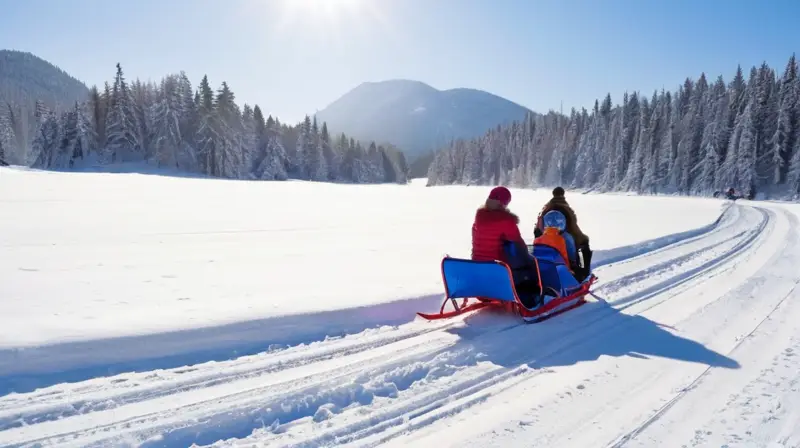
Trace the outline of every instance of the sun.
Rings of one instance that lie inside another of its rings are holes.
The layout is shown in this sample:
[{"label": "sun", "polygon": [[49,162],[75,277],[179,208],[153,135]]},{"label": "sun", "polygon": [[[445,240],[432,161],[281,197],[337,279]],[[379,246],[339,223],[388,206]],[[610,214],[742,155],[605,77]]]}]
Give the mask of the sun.
[{"label": "sun", "polygon": [[401,39],[401,30],[391,19],[393,15],[389,4],[380,0],[248,0],[244,9],[239,12],[249,21],[255,21],[260,24],[260,30],[272,45],[283,45],[300,50],[304,48],[313,48],[320,51],[346,51],[352,47],[353,42],[367,42],[371,39],[380,38],[398,46]]},{"label": "sun", "polygon": [[294,0],[295,3],[311,10],[315,10],[329,15],[333,15],[345,12],[357,12],[363,5],[363,0]]},{"label": "sun", "polygon": [[366,0],[282,0],[284,13],[289,17],[296,18],[303,18],[310,21],[338,22],[345,17],[356,17],[363,15],[365,6]]},{"label": "sun", "polygon": [[313,42],[330,46],[334,48],[345,48],[348,37],[359,36],[366,38],[377,28],[383,33],[392,33],[387,14],[376,0],[255,0],[268,7],[267,13],[271,15],[273,24],[269,31],[271,38],[281,42],[296,42],[297,36],[302,36],[306,43]]}]

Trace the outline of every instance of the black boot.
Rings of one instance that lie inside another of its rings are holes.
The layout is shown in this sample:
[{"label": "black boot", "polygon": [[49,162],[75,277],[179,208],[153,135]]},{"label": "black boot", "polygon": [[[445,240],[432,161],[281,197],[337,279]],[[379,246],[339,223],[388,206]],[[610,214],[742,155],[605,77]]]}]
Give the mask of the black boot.
[{"label": "black boot", "polygon": [[582,255],[582,266],[576,270],[576,273],[578,281],[582,282],[592,273],[591,267],[592,251],[587,243],[581,246],[579,250]]}]

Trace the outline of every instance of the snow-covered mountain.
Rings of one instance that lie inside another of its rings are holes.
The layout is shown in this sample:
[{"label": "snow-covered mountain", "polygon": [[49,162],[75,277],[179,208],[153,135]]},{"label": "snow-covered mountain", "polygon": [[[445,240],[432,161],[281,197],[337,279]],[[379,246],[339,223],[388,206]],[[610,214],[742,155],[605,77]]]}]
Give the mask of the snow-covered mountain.
[{"label": "snow-covered mountain", "polygon": [[86,85],[54,65],[30,53],[10,50],[0,50],[0,160],[15,164],[25,164],[31,143],[40,126],[35,117],[37,110],[42,111],[46,109],[62,112],[74,107],[76,102],[86,101],[89,92]]},{"label": "snow-covered mountain", "polygon": [[485,91],[461,88],[441,91],[419,81],[403,80],[390,80],[381,82],[367,82],[358,86],[317,113],[318,120],[327,122],[330,127],[365,140],[391,143],[402,149],[410,159],[428,151],[444,146],[454,138],[470,138],[485,133],[488,129],[522,119],[532,111],[520,105]]},{"label": "snow-covered mountain", "polygon": [[53,109],[64,109],[74,106],[75,101],[86,101],[89,91],[86,85],[51,63],[30,53],[11,50],[0,50],[0,102],[4,107],[8,103],[32,109],[33,104],[38,100]]}]

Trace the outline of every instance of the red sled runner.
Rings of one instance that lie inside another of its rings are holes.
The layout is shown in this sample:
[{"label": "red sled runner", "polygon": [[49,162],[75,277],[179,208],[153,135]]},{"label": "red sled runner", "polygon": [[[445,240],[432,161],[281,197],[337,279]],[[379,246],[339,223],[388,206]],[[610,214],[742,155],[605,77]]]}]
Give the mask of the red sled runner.
[{"label": "red sled runner", "polygon": [[[445,292],[445,298],[439,313],[416,313],[421,317],[428,320],[446,319],[484,308],[500,309],[517,314],[527,323],[537,323],[586,303],[585,298],[597,278],[594,274],[590,274],[582,281],[577,280],[555,249],[545,246],[535,246],[533,252],[537,277],[527,282],[515,281],[514,273],[508,264],[498,260],[492,261],[480,261],[454,258],[447,256],[440,262]],[[446,312],[443,310],[449,301],[455,310]],[[463,299],[459,306],[457,299]],[[470,304],[470,299],[476,300]]]}]

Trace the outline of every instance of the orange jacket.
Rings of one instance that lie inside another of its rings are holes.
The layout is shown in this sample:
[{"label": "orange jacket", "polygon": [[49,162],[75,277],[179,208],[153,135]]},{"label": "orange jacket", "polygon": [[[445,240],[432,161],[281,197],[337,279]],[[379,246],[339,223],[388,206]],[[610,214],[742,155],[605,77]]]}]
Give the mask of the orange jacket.
[{"label": "orange jacket", "polygon": [[570,260],[567,249],[567,246],[563,236],[561,236],[558,229],[553,227],[546,227],[542,235],[534,240],[534,245],[542,245],[550,247],[557,250],[560,254],[565,262],[566,265],[571,271]]}]

